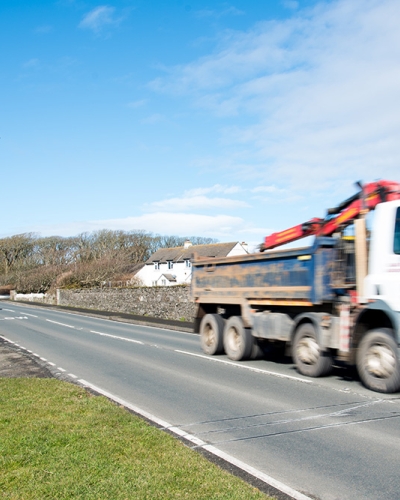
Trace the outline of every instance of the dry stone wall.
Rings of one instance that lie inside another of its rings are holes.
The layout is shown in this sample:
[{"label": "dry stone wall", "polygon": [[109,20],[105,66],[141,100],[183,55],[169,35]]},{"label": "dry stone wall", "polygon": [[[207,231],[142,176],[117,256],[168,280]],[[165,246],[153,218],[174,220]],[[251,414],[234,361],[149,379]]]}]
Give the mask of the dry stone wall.
[{"label": "dry stone wall", "polygon": [[136,315],[184,321],[193,321],[195,310],[195,306],[190,297],[190,287],[186,286],[175,286],[173,287],[148,287],[126,288],[107,288],[85,289],[69,290],[61,289],[57,290],[57,304],[63,306],[80,307],[95,310],[104,310],[114,312],[132,313]]}]

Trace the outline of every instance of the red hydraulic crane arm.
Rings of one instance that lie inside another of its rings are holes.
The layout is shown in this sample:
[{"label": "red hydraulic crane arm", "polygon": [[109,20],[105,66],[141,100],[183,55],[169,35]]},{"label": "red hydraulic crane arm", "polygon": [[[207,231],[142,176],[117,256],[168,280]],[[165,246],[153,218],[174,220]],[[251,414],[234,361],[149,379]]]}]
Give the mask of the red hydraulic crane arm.
[{"label": "red hydraulic crane arm", "polygon": [[274,248],[281,245],[292,242],[310,235],[323,236],[329,236],[350,224],[358,217],[362,214],[374,209],[378,203],[400,199],[400,183],[383,180],[363,185],[360,191],[340,204],[336,208],[328,209],[326,219],[315,218],[303,223],[280,232],[274,233],[266,237],[260,249],[262,251]]}]

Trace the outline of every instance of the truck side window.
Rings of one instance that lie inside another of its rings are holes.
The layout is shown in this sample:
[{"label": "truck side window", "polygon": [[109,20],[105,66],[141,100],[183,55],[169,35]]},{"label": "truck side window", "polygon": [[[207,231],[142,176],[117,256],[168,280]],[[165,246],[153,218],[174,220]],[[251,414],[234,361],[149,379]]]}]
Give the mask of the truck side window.
[{"label": "truck side window", "polygon": [[400,254],[400,207],[397,208],[394,236],[394,253],[396,254]]}]

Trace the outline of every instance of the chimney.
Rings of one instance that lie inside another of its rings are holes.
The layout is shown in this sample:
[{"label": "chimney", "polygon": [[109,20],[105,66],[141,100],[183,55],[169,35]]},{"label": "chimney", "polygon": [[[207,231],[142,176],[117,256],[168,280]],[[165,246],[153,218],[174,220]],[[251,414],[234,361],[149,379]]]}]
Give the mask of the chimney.
[{"label": "chimney", "polygon": [[190,240],[185,240],[184,245],[184,249],[187,249],[191,247],[192,246],[193,246]]}]

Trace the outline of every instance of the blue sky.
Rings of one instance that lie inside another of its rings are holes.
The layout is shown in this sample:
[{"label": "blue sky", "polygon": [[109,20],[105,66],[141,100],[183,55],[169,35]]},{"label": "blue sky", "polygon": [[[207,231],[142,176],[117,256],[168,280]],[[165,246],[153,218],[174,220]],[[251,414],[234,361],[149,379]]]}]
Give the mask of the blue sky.
[{"label": "blue sky", "polygon": [[400,2],[393,0],[267,0],[241,0],[229,2],[194,0],[115,0],[111,1],[75,0],[1,0],[0,5],[0,152],[2,212],[0,238],[25,232],[66,236],[99,229],[144,230],[158,234],[210,236],[223,241],[246,241],[252,245],[260,243],[267,234],[324,214],[326,209],[354,193],[356,180],[400,179]]}]

